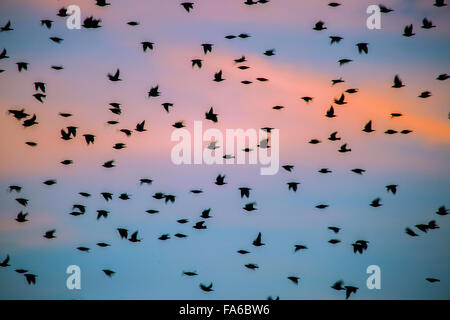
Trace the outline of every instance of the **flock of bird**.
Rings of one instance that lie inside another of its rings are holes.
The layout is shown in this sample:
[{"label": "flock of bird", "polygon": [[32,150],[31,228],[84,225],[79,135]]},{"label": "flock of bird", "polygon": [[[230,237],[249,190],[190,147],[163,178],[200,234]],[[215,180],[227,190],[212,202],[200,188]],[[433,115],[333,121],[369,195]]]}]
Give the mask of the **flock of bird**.
[{"label": "flock of bird", "polygon": [[[36,113],[27,113],[24,108],[7,110],[25,128],[40,124]],[[439,227],[435,219],[405,228],[406,234],[412,237],[418,237],[420,233],[424,234]],[[128,230],[124,228],[117,228],[117,238],[134,243],[143,242],[138,230]],[[345,291],[346,300],[352,294],[356,294],[358,289],[355,285],[344,285],[344,280],[339,280],[329,286],[334,290]],[[33,97],[41,103],[45,104],[47,83],[35,81]],[[60,138],[67,141],[77,138],[79,128],[75,126],[68,126],[60,130]],[[207,230],[206,220],[211,219],[210,208],[204,210],[199,217],[203,220],[193,223],[192,228],[198,230]],[[359,239],[350,245],[355,254],[362,254],[369,249],[369,240]],[[36,284],[37,275],[29,270],[17,267],[14,271],[23,275],[29,284]],[[82,28],[101,28],[101,20],[90,16],[83,20]],[[144,119],[133,129],[120,129],[128,138],[133,134],[146,131]],[[339,98],[334,98],[334,105],[344,105],[348,94],[357,94],[359,89],[351,88],[342,93]],[[168,193],[156,192],[152,197],[166,203],[175,202],[176,196]],[[86,205],[76,203],[69,214],[75,217],[86,214]],[[120,71],[117,69],[106,75],[105,81],[117,82],[122,81]],[[30,213],[20,211],[15,220],[19,223],[29,223]],[[204,119],[218,123],[218,116],[211,107],[205,114]],[[42,236],[51,241],[57,241],[57,229],[49,229]],[[255,247],[264,247],[263,234],[259,231],[251,245]],[[122,115],[121,103],[112,102],[109,109],[114,115]],[[359,54],[369,54],[369,43],[357,43],[356,48]],[[399,75],[395,75],[391,87],[398,90],[405,86]],[[205,56],[213,53],[214,43],[203,43],[201,48]],[[240,70],[248,69],[246,56],[234,60]],[[14,25],[10,20],[0,28],[0,34],[6,32],[14,32]],[[90,133],[82,133],[87,146],[95,144],[95,135]],[[297,192],[301,183],[290,180],[287,184],[287,191]],[[239,187],[240,197],[250,199],[251,187]],[[373,122],[369,121],[361,128],[365,135],[374,132]],[[242,209],[248,212],[257,210],[256,201],[245,203]],[[410,37],[415,36],[413,24],[405,26],[403,36]],[[29,62],[17,61],[17,72],[24,72],[28,70]],[[227,184],[225,175],[219,174],[213,182],[220,187]],[[244,4],[250,6],[267,4],[269,0],[246,0]],[[311,29],[320,32],[327,29],[325,22],[319,20]],[[219,69],[210,80],[217,82],[225,81],[223,72]],[[212,280],[209,284],[200,283],[199,288],[206,292],[214,292]],[[143,52],[155,49],[153,42],[145,41],[141,43]],[[160,96],[159,86],[151,87],[148,93],[149,98]],[[7,254],[0,264],[1,269],[9,267],[13,260]],[[195,9],[195,3],[191,2],[179,3],[188,13]],[[338,45],[343,38],[335,35],[329,35],[330,45]],[[386,192],[396,195],[399,186],[394,184],[386,185]],[[435,211],[438,216],[448,216],[448,210],[443,204]],[[437,27],[428,19],[424,17],[421,28],[428,29]],[[30,200],[23,197],[14,198],[21,207],[26,208]],[[108,218],[109,211],[101,209],[97,211],[97,220]],[[298,286],[301,277],[287,274],[286,279]],[[203,59],[191,59],[192,68],[202,68]],[[22,193],[22,185],[9,185],[9,192]],[[336,117],[335,108],[332,104],[324,116],[330,118]],[[248,34],[242,33],[238,35],[226,35],[225,39],[244,38],[252,37]],[[9,58],[7,48],[2,48],[0,55],[0,67],[3,60]],[[120,271],[112,268],[101,270],[108,277],[113,277],[115,273]],[[352,152],[347,143],[343,143],[337,151],[341,153]],[[308,250],[305,244],[293,244],[294,252]],[[41,21],[41,25],[48,29],[52,28],[54,21],[46,19]],[[113,193],[102,192],[101,196],[107,202],[113,200]],[[382,206],[381,198],[377,197],[369,205],[375,208]],[[332,132],[328,139],[332,141],[341,141],[338,132]],[[329,230],[336,235],[340,234],[342,227],[328,226]],[[63,18],[68,16],[67,8],[61,8],[56,15]],[[104,0],[95,0],[98,7],[106,7],[112,5]],[[256,271],[260,267],[254,263],[246,263],[244,267]],[[106,168],[115,168],[114,159],[101,164]],[[276,49],[269,49],[262,53],[268,57],[275,56]],[[418,98],[425,99],[431,96],[429,90],[419,93]],[[281,167],[287,172],[293,172],[294,164],[286,164]],[[165,111],[169,113],[174,104],[166,102],[162,104]],[[386,15],[395,10],[380,5],[381,12]],[[447,80],[450,76],[446,74],[439,74],[436,79],[441,82]],[[64,39],[57,37],[49,37],[51,41],[62,45]],[[341,66],[353,62],[351,59],[340,59],[337,63]],[[141,178],[140,184],[152,185],[153,179]],[[42,182],[50,187],[58,182],[55,178]],[[117,196],[122,200],[130,200],[131,196],[125,192]],[[118,150],[126,148],[126,143],[117,143],[112,147]],[[440,7],[447,6],[443,0],[436,0],[433,6]],[[171,234],[163,234],[157,239],[164,241],[171,239]],[[353,168],[351,172],[361,175],[366,171],[361,168]],[[183,271],[184,275],[191,277],[198,276],[195,271]],[[327,242],[334,246],[342,241],[334,237]],[[63,166],[73,165],[73,160],[67,159],[60,162]],[[255,146],[268,148],[269,138]],[[78,196],[85,198],[92,197],[90,193],[81,191]],[[250,251],[243,249],[237,249],[236,254],[247,255]],[[175,221],[179,224],[188,224],[190,219],[185,218]],[[173,124],[174,128],[184,128],[184,123],[180,121]],[[318,171],[322,174],[328,174],[332,172],[329,168],[323,168]],[[307,96],[301,97],[305,103],[309,103],[315,98]],[[328,205],[322,202],[315,207],[323,211]],[[82,246],[75,249],[88,253],[91,248]],[[138,21],[128,21],[128,25],[133,27],[140,26]],[[179,238],[187,238],[188,234],[177,233],[172,236]],[[105,242],[98,242],[97,247],[107,247],[112,244]],[[343,82],[342,78],[331,80],[333,86]],[[201,189],[192,189],[191,194],[199,194],[205,192]],[[383,133],[391,135],[399,132],[395,130],[389,129]],[[65,67],[53,64],[52,69],[60,71]],[[318,144],[322,142],[318,139],[310,139],[309,144]],[[33,148],[38,144],[32,140],[25,143]],[[60,112],[59,116],[69,118],[73,114]],[[402,113],[392,112],[391,117],[402,117]],[[339,7],[340,3],[330,2],[329,7]],[[400,134],[409,134],[413,130],[403,129]],[[157,214],[159,210],[147,210],[147,214]],[[242,84],[250,85],[253,81],[243,79]],[[439,282],[437,278],[425,278],[430,282]],[[282,110],[284,106],[274,106],[273,110]],[[261,77],[255,80],[264,82],[269,80]],[[118,121],[107,121],[112,125],[117,125]],[[265,127],[264,130],[270,133],[273,128]],[[216,145],[212,143],[208,148],[215,149]],[[253,148],[247,148],[243,151],[252,152]],[[225,155],[224,158],[232,158],[234,155]],[[0,68],[0,73],[5,71]]]}]

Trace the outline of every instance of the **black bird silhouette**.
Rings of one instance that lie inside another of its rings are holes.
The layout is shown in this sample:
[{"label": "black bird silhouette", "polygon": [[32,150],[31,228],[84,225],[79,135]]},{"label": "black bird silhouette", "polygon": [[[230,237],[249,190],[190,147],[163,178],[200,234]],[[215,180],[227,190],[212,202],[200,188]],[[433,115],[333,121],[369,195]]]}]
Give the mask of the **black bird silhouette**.
[{"label": "black bird silhouette", "polygon": [[405,228],[405,233],[413,237],[415,237],[419,235],[413,231],[413,230],[409,228]]},{"label": "black bird silhouette", "polygon": [[448,210],[445,206],[441,206],[436,212],[436,214],[443,216],[447,215],[448,214]]},{"label": "black bird silhouette", "polygon": [[66,17],[68,16],[67,11],[67,9],[63,7],[64,8],[59,9],[58,14],[57,12],[57,16],[62,17]]},{"label": "black bird silhouette", "polygon": [[18,269],[14,270],[14,271],[20,274],[23,274],[28,272],[28,270],[22,269]]},{"label": "black bird silhouette", "polygon": [[339,137],[337,137],[337,132],[332,132],[334,133],[331,133],[329,138],[327,138],[331,141],[335,141],[340,140],[342,139]]},{"label": "black bird silhouette", "polygon": [[66,140],[71,140],[72,138],[70,134],[70,133],[67,132],[63,129],[61,129],[61,139]]},{"label": "black bird silhouette", "polygon": [[379,7],[381,13],[388,13],[394,11],[393,9],[388,8],[385,6],[380,4]]},{"label": "black bird silhouette", "polygon": [[46,98],[46,95],[41,93],[35,93],[37,94],[33,94],[33,97],[39,101],[39,102],[44,103],[43,99]]},{"label": "black bird silhouette", "polygon": [[358,253],[362,254],[366,249],[367,251],[368,245],[367,247],[368,241],[363,240],[359,240],[352,244],[354,253]]},{"label": "black bird silhouette", "polygon": [[306,96],[301,98],[301,99],[305,101],[307,103],[308,103],[314,99],[311,97]]},{"label": "black bird silhouette", "polygon": [[154,43],[146,41],[142,42],[141,42],[143,49],[143,50],[145,53],[147,49],[153,50],[154,49],[153,44],[154,46]]},{"label": "black bird silhouette", "polygon": [[330,43],[331,46],[334,43],[339,43],[343,38],[339,36],[329,36],[330,40],[331,38]]},{"label": "black bird silhouette", "polygon": [[321,204],[314,206],[319,209],[324,209],[328,207],[328,205],[324,204]]},{"label": "black bird silhouette", "polygon": [[242,208],[247,211],[253,211],[258,209],[254,207],[256,204],[256,202],[252,202],[250,203],[244,204],[246,205]]},{"label": "black bird silhouette", "polygon": [[396,194],[398,185],[394,185],[394,184],[392,185],[388,185],[386,186],[387,192],[393,192],[391,193],[395,195]]},{"label": "black bird silhouette", "polygon": [[440,74],[436,79],[441,81],[448,80],[446,79],[450,78],[450,76],[448,74],[444,73],[445,74]]},{"label": "black bird silhouette", "polygon": [[100,7],[102,7],[110,5],[110,3],[107,3],[106,0],[96,0],[96,5]]},{"label": "black bird silhouette", "polygon": [[132,131],[128,129],[120,129],[120,132],[126,133],[124,134],[128,137],[130,137],[132,133]]},{"label": "black bird silhouette", "polygon": [[114,160],[110,160],[106,162],[105,162],[102,166],[106,168],[111,168],[115,167],[114,162]]},{"label": "black bird silhouette", "polygon": [[424,18],[422,22],[422,24],[421,28],[426,29],[430,29],[435,27],[437,26],[433,25],[432,21],[431,21],[426,18]]},{"label": "black bird silhouette", "polygon": [[208,292],[215,291],[211,288],[213,287],[213,283],[211,282],[209,286],[208,284],[208,286],[201,283],[200,283],[199,287],[200,285],[201,290],[206,291],[204,292]]},{"label": "black bird silhouette", "polygon": [[341,5],[341,4],[336,2],[332,2],[328,4],[328,6],[333,7],[337,7]]},{"label": "black bird silhouette", "polygon": [[288,187],[288,190],[293,190],[295,192],[297,191],[298,185],[301,183],[295,182],[289,182],[287,183]]},{"label": "black bird silhouette", "polygon": [[341,280],[340,280],[336,282],[330,287],[333,288],[335,290],[341,291],[342,290],[347,290],[343,287],[343,283],[345,283]]},{"label": "black bird silhouette", "polygon": [[422,231],[422,232],[427,233],[427,232],[429,229],[429,228],[428,224],[419,224],[415,225],[415,227]]},{"label": "black bird silhouette", "polygon": [[55,229],[51,229],[53,230],[46,231],[44,235],[42,236],[48,239],[56,238],[57,237],[53,234],[57,231]]},{"label": "black bird silhouette", "polygon": [[115,273],[116,272],[108,269],[104,269],[102,270],[108,277],[112,277],[113,273],[114,275]]},{"label": "black bird silhouette", "polygon": [[200,221],[198,222],[192,227],[199,230],[206,229],[207,229],[207,226],[204,225],[205,221]]},{"label": "black bird silhouette", "polygon": [[91,196],[91,194],[84,192],[79,192],[80,195],[87,198]]},{"label": "black bird silhouette", "polygon": [[241,198],[244,198],[244,196],[248,198],[249,198],[251,188],[245,187],[240,187],[239,190],[240,190],[240,194]]},{"label": "black bird silhouette", "polygon": [[246,60],[245,56],[241,56],[243,57],[234,60],[235,63],[241,63],[246,61]]},{"label": "black bird silhouette", "polygon": [[37,119],[36,114],[32,114],[34,115],[30,118],[25,120],[24,121],[22,125],[25,127],[29,127],[37,124],[39,123],[35,120]]},{"label": "black bird silhouette", "polygon": [[144,128],[145,124],[145,120],[141,121],[143,122],[137,124],[136,127],[135,131],[140,132],[148,131]]},{"label": "black bird silhouette", "polygon": [[49,186],[56,184],[57,183],[56,180],[52,179],[48,180],[47,180],[42,183]]},{"label": "black bird silhouette", "polygon": [[0,54],[0,60],[3,59],[9,58],[9,56],[7,56],[7,50],[4,48]]},{"label": "black bird silhouette", "polygon": [[165,240],[171,239],[170,238],[169,234],[164,234],[162,235],[157,239],[162,240],[164,241]]},{"label": "black bird silhouette", "polygon": [[339,99],[336,99],[335,97],[334,102],[335,104],[340,105],[346,104],[348,103],[344,101],[345,97],[346,96],[342,93]]},{"label": "black bird silhouette", "polygon": [[238,249],[237,253],[245,255],[243,254],[246,254],[251,253],[249,251],[245,250],[241,250],[243,249],[239,250]]},{"label": "black bird silhouette", "polygon": [[318,21],[313,28],[313,30],[320,31],[326,29],[328,28],[323,26],[325,25],[323,24],[326,24],[322,21]]},{"label": "black bird silhouette", "polygon": [[186,238],[187,236],[187,235],[180,233],[176,233],[174,236],[178,238]]},{"label": "black bird silhouette", "polygon": [[64,39],[57,37],[50,37],[49,39],[56,43],[58,43],[58,44],[62,42]]},{"label": "black bird silhouette", "polygon": [[7,257],[0,263],[0,267],[6,267],[11,266],[7,263],[10,261],[10,257],[8,254]]},{"label": "black bird silhouette", "polygon": [[205,56],[208,52],[212,52],[212,50],[213,44],[205,43],[203,44],[202,45]]},{"label": "black bird silhouette", "polygon": [[114,194],[107,192],[102,192],[101,194],[106,201],[112,200],[112,195]]},{"label": "black bird silhouette", "polygon": [[216,178],[215,184],[220,186],[221,185],[227,184],[227,182],[224,182],[225,176],[226,175],[223,175],[219,174]]},{"label": "black bird silhouette", "polygon": [[85,28],[90,29],[90,28],[94,29],[102,27],[100,25],[101,19],[95,19],[93,18],[95,17],[91,16],[86,18],[85,19],[82,26]]},{"label": "black bird silhouette", "polygon": [[118,81],[122,81],[123,80],[119,78],[120,76],[120,71],[121,70],[117,69],[114,75],[113,75],[109,73],[108,73],[107,77],[108,75],[109,80],[114,82]]},{"label": "black bird silhouette", "polygon": [[356,45],[358,49],[358,52],[361,54],[363,52],[367,54],[368,54],[368,43],[357,43]]},{"label": "black bird silhouette", "polygon": [[330,107],[327,111],[325,115],[326,117],[331,118],[336,117],[336,115],[335,115],[333,106],[330,106]]},{"label": "black bird silhouette", "polygon": [[350,299],[349,298],[352,293],[356,294],[356,293],[359,288],[352,286],[345,286],[346,294],[346,299]]},{"label": "black bird silhouette", "polygon": [[200,69],[202,66],[202,61],[204,60],[198,59],[194,59],[190,61],[192,62],[192,67],[193,69],[195,65],[196,66]]},{"label": "black bird silhouette", "polygon": [[382,200],[379,198],[374,199],[371,203],[370,206],[375,207],[379,207],[383,205],[379,202]]},{"label": "black bird silhouette", "polygon": [[293,165],[283,165],[282,168],[289,172],[293,172],[291,171],[295,168],[294,167]]},{"label": "black bird silhouette", "polygon": [[294,252],[296,252],[300,250],[304,250],[308,249],[306,246],[302,245],[296,245],[294,246],[295,250]]},{"label": "black bird silhouette", "polygon": [[10,109],[9,108],[8,113],[14,115],[12,116],[18,120],[20,120],[29,116],[30,115],[26,113],[24,108],[20,109]]},{"label": "black bird silhouette", "polygon": [[158,84],[157,86],[151,88],[149,92],[148,93],[148,97],[156,97],[160,96],[159,88]]},{"label": "black bird silhouette", "polygon": [[178,129],[181,128],[185,127],[184,123],[183,121],[179,121],[179,122],[174,123],[172,126]]},{"label": "black bird silhouette", "polygon": [[218,72],[214,74],[214,78],[213,81],[218,82],[224,81],[225,80],[222,76],[222,70],[218,71]]},{"label": "black bird silhouette", "polygon": [[165,102],[167,103],[162,103],[163,108],[169,113],[169,108],[172,107],[173,107],[173,103],[171,103]]},{"label": "black bird silhouette", "polygon": [[139,22],[135,21],[134,21],[127,22],[128,25],[133,26],[138,26],[139,24]]},{"label": "black bird silhouette", "polygon": [[327,174],[327,173],[331,173],[332,171],[327,168],[323,168],[317,171],[320,173]]},{"label": "black bird silhouette", "polygon": [[45,86],[45,83],[43,82],[34,82],[34,86],[36,91],[37,91],[41,90],[44,94],[46,90]]},{"label": "black bird silhouette", "polygon": [[15,185],[11,185],[8,187],[9,191],[9,192],[16,191],[18,194],[21,191],[22,187]]},{"label": "black bird silhouette", "polygon": [[45,20],[41,20],[41,26],[45,26],[48,28],[46,29],[51,29],[52,24],[53,22],[52,20],[44,19]]},{"label": "black bird silhouette", "polygon": [[23,275],[25,276],[27,282],[29,285],[34,284],[36,284],[36,277],[38,276],[33,274],[27,273]]},{"label": "black bird silhouette", "polygon": [[403,36],[407,37],[411,37],[412,36],[416,34],[414,33],[413,32],[413,25],[411,24],[406,26],[405,25]]},{"label": "black bird silhouette", "polygon": [[184,271],[183,274],[192,277],[190,276],[194,276],[199,275],[195,272],[189,271]]},{"label": "black bird silhouette", "polygon": [[18,71],[21,72],[23,70],[28,70],[28,67],[29,63],[25,62],[17,62],[16,64],[18,68]]},{"label": "black bird silhouette", "polygon": [[345,58],[343,59],[338,60],[339,66],[344,66],[342,65],[347,64],[353,61],[353,60]]},{"label": "black bird silhouette", "polygon": [[261,240],[262,237],[261,232],[259,232],[256,239],[254,240],[252,244],[255,246],[262,246],[266,244],[264,243],[262,243]]},{"label": "black bird silhouette", "polygon": [[287,279],[288,279],[297,285],[298,285],[298,281],[300,278],[296,276],[288,276]]},{"label": "black bird silhouette", "polygon": [[342,145],[341,145],[340,149],[337,151],[342,153],[349,152],[351,151],[351,149],[347,148],[347,143],[346,143]]},{"label": "black bird silhouette", "polygon": [[121,238],[122,239],[127,239],[128,237],[128,230],[123,228],[118,228],[117,231],[118,231]]},{"label": "black bird silhouette", "polygon": [[374,131],[376,131],[372,129],[372,121],[370,120],[364,127],[362,131],[365,132],[369,133]]},{"label": "black bird silhouette", "polygon": [[435,0],[435,3],[433,5],[437,7],[442,7],[447,5],[445,2],[445,0]]},{"label": "black bird silhouette", "polygon": [[331,226],[327,228],[331,230],[335,233],[338,233],[341,229],[342,228]]},{"label": "black bird silhouette", "polygon": [[211,208],[210,208],[208,209],[203,210],[200,217],[204,219],[211,218],[213,217],[209,214],[211,210]]},{"label": "black bird silhouette", "polygon": [[109,211],[105,210],[97,210],[97,219],[98,221],[101,217],[105,218],[109,217],[108,216]]},{"label": "black bird silhouette", "polygon": [[337,79],[330,80],[332,81],[332,86],[334,86],[336,84],[346,82],[341,78]]},{"label": "black bird silhouette", "polygon": [[0,32],[2,32],[11,31],[15,29],[11,28],[11,21],[9,20],[4,26],[0,28]]},{"label": "black bird silhouette", "polygon": [[92,144],[94,144],[94,141],[95,135],[89,134],[85,134],[83,135],[87,144],[87,145]]},{"label": "black bird silhouette", "polygon": [[218,122],[218,117],[217,119],[218,114],[215,114],[213,110],[213,107],[211,107],[209,111],[205,113],[205,119],[210,120],[216,123]]},{"label": "black bird silhouette", "polygon": [[431,283],[438,282],[440,282],[440,280],[435,278],[426,278],[427,281]]},{"label": "black bird silhouette", "polygon": [[251,263],[247,264],[246,263],[245,267],[252,270],[258,269],[259,267],[258,265]]},{"label": "black bird silhouette", "polygon": [[427,98],[431,96],[431,92],[429,91],[425,91],[423,92],[417,97],[422,98]]},{"label": "black bird silhouette", "polygon": [[191,12],[189,11],[194,8],[193,5],[193,3],[191,2],[184,2],[180,4],[187,12]]},{"label": "black bird silhouette", "polygon": [[143,239],[139,239],[137,238],[138,234],[138,231],[135,231],[130,237],[128,240],[131,242],[139,242]]},{"label": "black bird silhouette", "polygon": [[270,50],[266,50],[264,53],[264,55],[269,56],[271,56],[275,55],[275,49],[268,49]]}]

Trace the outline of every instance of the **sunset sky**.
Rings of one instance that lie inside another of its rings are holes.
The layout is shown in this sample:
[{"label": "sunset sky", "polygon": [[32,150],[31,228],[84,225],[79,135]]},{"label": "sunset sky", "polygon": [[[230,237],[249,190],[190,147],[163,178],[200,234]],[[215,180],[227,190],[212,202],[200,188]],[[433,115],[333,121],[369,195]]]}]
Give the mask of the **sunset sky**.
[{"label": "sunset sky", "polygon": [[[265,299],[269,296],[285,299],[344,299],[346,294],[329,288],[337,280],[360,288],[350,299],[450,299],[450,217],[434,214],[440,206],[450,207],[450,80],[438,81],[436,76],[450,72],[450,6],[436,8],[433,0],[387,0],[382,3],[395,11],[381,16],[381,30],[369,30],[366,25],[368,1],[342,0],[336,9],[326,5],[331,1],[272,0],[265,4],[246,6],[243,0],[192,0],[195,8],[188,13],[177,0],[108,0],[112,5],[98,8],[93,0],[1,0],[0,5],[0,27],[10,20],[13,31],[0,32],[0,52],[6,47],[8,58],[0,61],[0,128],[0,262],[9,254],[11,267],[0,268],[0,299]],[[279,128],[281,165],[295,165],[291,173],[281,168],[275,176],[260,176],[260,165],[174,165],[171,160],[173,123],[182,120],[190,132],[195,121],[203,121],[203,128],[232,129]],[[80,6],[82,19],[91,16],[101,19],[101,29],[68,30],[64,19],[55,15],[59,9],[72,4]],[[65,269],[70,265],[81,266],[82,290],[67,290]],[[39,124],[25,129],[7,110],[24,108],[29,115],[36,114]],[[366,269],[370,264],[381,267],[381,290],[368,290]],[[137,243],[121,240],[116,229],[138,230],[143,242]],[[33,98],[35,81],[46,82],[46,96],[43,104]],[[204,209],[210,208],[212,219],[206,219],[207,230],[192,229]],[[60,130],[69,126],[78,126],[77,137],[67,142],[61,139]],[[369,241],[368,251],[354,255],[351,243],[361,239]],[[31,287],[15,269],[26,269],[37,276],[36,285]],[[126,137],[119,129],[133,129],[145,119],[147,131]],[[413,226],[435,220],[440,228],[423,233]],[[177,196],[174,204],[151,198],[157,191]],[[75,217],[70,215],[73,203],[86,205],[86,215]],[[344,94],[347,104],[340,106],[332,102],[349,88],[358,88],[357,94]],[[115,115],[109,111],[111,101],[121,103],[122,115]],[[218,124],[204,119],[211,106],[218,115]],[[29,212],[29,222],[19,223],[14,220],[20,211]],[[359,54],[355,43],[368,42],[369,54]],[[239,187],[251,187],[250,199],[240,199]],[[402,37],[405,25],[413,24],[415,37]],[[390,88],[397,73],[406,86],[399,89]],[[106,75],[119,69],[121,81],[111,83]],[[251,246],[259,231],[266,245],[258,248]],[[437,28],[426,30],[419,27],[426,16]],[[198,285],[213,282],[215,292],[202,292]],[[158,84],[161,96],[148,98],[148,90]],[[82,134],[95,134],[95,144],[87,146]],[[214,184],[217,174],[226,174],[226,186]],[[95,220],[99,209],[111,211],[107,219]],[[241,208],[253,200],[258,210],[248,213]],[[360,131],[370,119],[376,132],[368,133]],[[319,19],[325,22],[326,31],[311,30]],[[18,72],[16,62],[29,62],[28,71]],[[143,52],[141,41],[154,42],[154,49]],[[398,184],[398,194],[387,193],[385,185]],[[301,182],[296,193],[288,190],[287,182]],[[44,239],[43,233],[56,228],[56,239]],[[40,25],[42,18],[55,21],[50,30]],[[213,43],[212,53],[203,54],[202,43]],[[203,59],[202,69],[192,68],[191,59]],[[224,82],[211,81],[217,71],[223,70]],[[249,38],[227,40],[226,35],[250,34]],[[408,134],[384,134],[388,129],[413,131]],[[10,184],[23,186],[21,193],[8,192]],[[379,196],[383,205],[375,209],[368,204]],[[113,201],[106,202],[99,193],[113,192]],[[26,209],[14,200],[22,197],[30,200]],[[294,244],[305,244],[309,249],[294,253]],[[330,45],[330,35],[343,37],[340,43]],[[175,104],[168,114],[160,104],[167,102]],[[327,139],[334,130],[342,140],[334,142]],[[420,235],[413,238],[404,233],[407,226]],[[288,275],[300,277],[298,287],[287,279]],[[100,165],[114,159],[116,167],[108,169]],[[103,275],[104,268],[116,271],[111,279]],[[139,185],[140,178],[153,179],[152,185]],[[332,104],[337,117],[324,117]],[[433,96],[422,100],[417,95],[428,90]],[[247,262],[259,265],[258,271],[243,267]],[[126,143],[124,150],[113,150],[114,143]],[[336,152],[346,142],[352,152]],[[343,229],[336,235],[326,227],[338,226]],[[196,271],[199,276],[185,277],[182,271]],[[128,193],[132,199],[124,201],[117,198],[122,193]],[[361,176],[350,171],[360,167],[367,171]],[[172,239],[160,242],[159,235],[169,233]],[[104,249],[95,245],[100,240],[112,245]],[[248,61],[240,65],[233,61],[244,55]],[[60,161],[71,158],[75,163],[64,167]],[[49,179],[58,180],[52,187],[41,183]],[[189,235],[184,240],[172,236],[178,232]],[[267,57],[263,52],[275,48],[275,56]],[[354,60],[340,67],[338,61],[344,58]],[[330,80],[341,78],[346,81],[332,86]],[[87,253],[76,250],[80,245],[92,249]],[[186,225],[177,224],[176,219],[189,218]],[[81,191],[92,193],[90,199],[79,196]],[[249,255],[238,255],[239,248],[251,251]],[[309,104],[300,99],[306,95],[314,98]],[[343,241],[335,246],[327,242],[334,238]],[[329,168],[333,173],[319,174],[320,168]],[[322,211],[314,207],[322,203],[330,205]],[[190,189],[203,189],[203,194],[191,194]],[[65,39],[59,44],[52,42],[49,37]],[[39,143],[35,148],[25,144],[27,140]],[[61,112],[74,114],[66,119],[57,114]],[[160,210],[159,214],[146,214],[147,209]],[[318,145],[308,144],[311,139],[322,140]],[[139,21],[139,26],[128,26],[128,21]],[[65,66],[59,72],[50,67],[54,65]],[[271,109],[275,105],[285,106],[281,111]],[[112,119],[120,122],[114,126],[106,123]],[[251,66],[246,70],[237,69],[239,65]],[[431,284],[425,278],[441,279]],[[267,82],[256,81],[258,77],[268,78]],[[404,116],[392,118],[394,112]]]}]

